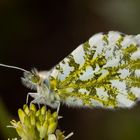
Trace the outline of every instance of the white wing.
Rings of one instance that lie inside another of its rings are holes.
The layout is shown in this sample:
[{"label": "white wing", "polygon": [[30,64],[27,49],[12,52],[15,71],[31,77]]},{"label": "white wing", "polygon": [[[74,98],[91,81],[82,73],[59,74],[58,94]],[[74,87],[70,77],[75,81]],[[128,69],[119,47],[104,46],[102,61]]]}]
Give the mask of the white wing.
[{"label": "white wing", "polygon": [[100,107],[109,108],[126,107],[130,107],[134,105],[136,101],[140,98],[140,35],[133,36],[131,35],[125,35],[119,32],[111,31],[107,34],[99,33],[91,37],[86,43],[82,44],[78,47],[68,56],[55,67],[51,74],[50,79],[52,88],[60,97],[61,101],[71,106],[79,106]]}]

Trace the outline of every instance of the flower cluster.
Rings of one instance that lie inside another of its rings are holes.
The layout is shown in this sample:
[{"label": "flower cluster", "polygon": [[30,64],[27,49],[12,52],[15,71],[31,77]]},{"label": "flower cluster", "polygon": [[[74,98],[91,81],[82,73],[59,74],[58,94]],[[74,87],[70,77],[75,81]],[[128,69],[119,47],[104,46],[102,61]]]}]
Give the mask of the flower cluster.
[{"label": "flower cluster", "polygon": [[34,104],[31,104],[29,108],[26,104],[25,106],[24,104],[23,109],[19,109],[18,112],[19,117],[20,121],[16,122],[18,121],[12,120],[11,123],[12,125],[16,130],[18,134],[21,138],[23,140],[64,140],[70,137],[73,133],[71,133],[66,137],[64,136],[64,132],[63,132],[58,129],[57,128],[58,120],[58,116],[57,112],[51,113],[51,111],[50,110],[46,110],[46,108],[44,105],[41,109],[37,110]]}]

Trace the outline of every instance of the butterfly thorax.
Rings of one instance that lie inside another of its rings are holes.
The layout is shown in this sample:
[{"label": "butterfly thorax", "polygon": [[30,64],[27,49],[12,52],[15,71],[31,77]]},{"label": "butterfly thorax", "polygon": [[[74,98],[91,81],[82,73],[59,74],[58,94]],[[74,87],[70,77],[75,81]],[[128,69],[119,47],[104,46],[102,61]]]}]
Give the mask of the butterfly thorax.
[{"label": "butterfly thorax", "polygon": [[52,107],[53,108],[57,108],[58,104],[59,96],[56,94],[55,94],[54,90],[50,89],[50,85],[47,83],[46,85],[46,82],[43,82],[38,85],[37,86],[37,92],[40,96],[40,100],[41,98],[40,103],[43,104],[41,103],[46,104]]},{"label": "butterfly thorax", "polygon": [[54,108],[57,108],[59,99],[59,96],[55,94],[55,90],[53,89],[52,88],[49,76],[49,71],[48,74],[46,74],[47,72],[44,74],[46,75],[48,75],[44,77],[42,72],[38,72],[37,70],[32,70],[32,71],[28,73],[24,73],[24,78],[22,78],[22,80],[25,86],[27,86],[27,87],[36,91],[36,96],[33,96],[33,97],[36,102],[37,103],[42,104],[46,104]]}]

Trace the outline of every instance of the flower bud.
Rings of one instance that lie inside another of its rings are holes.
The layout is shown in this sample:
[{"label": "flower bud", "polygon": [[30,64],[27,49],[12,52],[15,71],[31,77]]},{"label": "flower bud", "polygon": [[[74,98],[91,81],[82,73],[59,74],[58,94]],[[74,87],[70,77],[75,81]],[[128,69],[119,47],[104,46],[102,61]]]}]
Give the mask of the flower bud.
[{"label": "flower bud", "polygon": [[21,138],[23,140],[64,140],[65,138],[64,134],[58,128],[57,130],[58,118],[58,114],[57,112],[51,113],[51,111],[50,110],[46,110],[46,108],[44,105],[41,109],[37,110],[35,106],[36,105],[31,104],[29,108],[27,105],[25,105],[23,106],[23,110],[21,109],[18,110],[18,113],[20,121],[17,122],[14,120],[11,121],[12,126],[15,128],[18,134]]},{"label": "flower bud", "polygon": [[19,109],[18,112],[19,118],[22,124],[24,123],[24,119],[26,115],[22,109]]}]

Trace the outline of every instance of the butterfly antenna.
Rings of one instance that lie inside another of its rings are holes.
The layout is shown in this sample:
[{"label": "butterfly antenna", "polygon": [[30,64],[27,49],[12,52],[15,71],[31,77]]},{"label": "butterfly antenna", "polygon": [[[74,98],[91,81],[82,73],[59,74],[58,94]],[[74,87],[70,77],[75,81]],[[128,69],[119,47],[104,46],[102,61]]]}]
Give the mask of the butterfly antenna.
[{"label": "butterfly antenna", "polygon": [[21,70],[21,71],[29,73],[30,72],[22,68],[15,66],[8,65],[0,63],[1,68],[2,67],[5,67],[13,69]]}]

